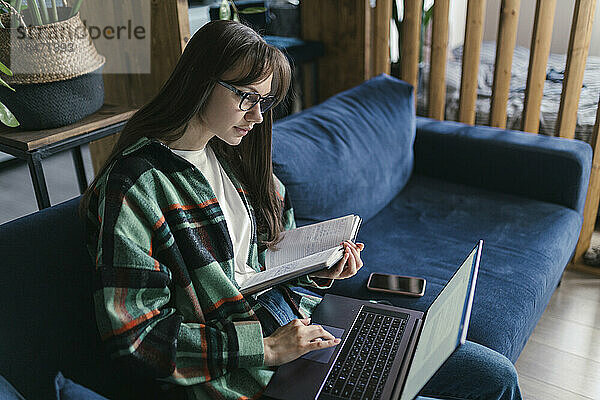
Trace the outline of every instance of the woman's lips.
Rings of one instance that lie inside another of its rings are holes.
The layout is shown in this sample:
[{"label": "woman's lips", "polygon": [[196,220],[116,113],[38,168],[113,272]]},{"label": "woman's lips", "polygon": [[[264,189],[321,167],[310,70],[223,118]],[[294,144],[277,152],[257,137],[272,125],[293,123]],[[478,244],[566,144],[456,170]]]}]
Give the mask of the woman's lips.
[{"label": "woman's lips", "polygon": [[243,129],[238,127],[234,127],[238,133],[242,135],[243,136],[244,136],[248,133],[249,129]]}]

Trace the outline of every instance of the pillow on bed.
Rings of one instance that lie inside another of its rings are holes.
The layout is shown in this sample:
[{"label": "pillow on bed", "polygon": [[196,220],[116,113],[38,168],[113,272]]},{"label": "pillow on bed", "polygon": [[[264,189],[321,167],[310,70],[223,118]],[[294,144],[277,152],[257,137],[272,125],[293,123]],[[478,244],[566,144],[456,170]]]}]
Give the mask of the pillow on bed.
[{"label": "pillow on bed", "polygon": [[358,214],[366,221],[375,215],[400,192],[410,177],[413,166],[413,147],[416,125],[414,100],[412,86],[395,78],[383,74],[356,87],[341,93],[316,106],[278,121],[273,127],[273,158],[275,173],[284,184],[291,197],[298,225],[350,214]]}]

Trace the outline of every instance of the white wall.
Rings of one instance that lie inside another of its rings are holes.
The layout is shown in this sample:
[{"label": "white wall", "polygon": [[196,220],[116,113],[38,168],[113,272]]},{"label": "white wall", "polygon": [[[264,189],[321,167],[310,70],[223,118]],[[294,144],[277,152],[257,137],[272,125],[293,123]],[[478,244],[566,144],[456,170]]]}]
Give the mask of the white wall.
[{"label": "white wall", "polygon": [[[450,0],[449,19],[448,46],[450,50],[464,43],[465,27],[466,18],[467,0]],[[531,0],[524,0],[529,1]]]},{"label": "white wall", "polygon": [[[448,42],[448,48],[451,49],[462,44],[464,40],[466,15],[466,8],[467,0],[450,0]],[[390,32],[391,44],[390,49],[392,62],[397,62],[399,50],[395,44],[397,43],[398,33],[396,29],[395,24],[391,22]],[[398,7],[400,19],[402,19],[403,11],[403,0],[395,0]],[[424,0],[424,4],[427,9],[435,0]]]},{"label": "white wall", "polygon": [[[551,48],[551,53],[563,54],[567,53],[575,0],[557,0],[553,29]],[[529,48],[531,43],[531,37],[534,20],[536,4],[536,0],[522,0],[519,15],[519,21],[517,35],[517,45]],[[499,13],[500,13],[501,0],[487,0],[487,4],[484,31],[484,40],[496,40],[497,34]],[[596,56],[600,56],[600,0],[596,4],[595,19],[592,31],[592,37],[588,55]],[[466,3],[466,0],[456,0],[456,1]]]}]

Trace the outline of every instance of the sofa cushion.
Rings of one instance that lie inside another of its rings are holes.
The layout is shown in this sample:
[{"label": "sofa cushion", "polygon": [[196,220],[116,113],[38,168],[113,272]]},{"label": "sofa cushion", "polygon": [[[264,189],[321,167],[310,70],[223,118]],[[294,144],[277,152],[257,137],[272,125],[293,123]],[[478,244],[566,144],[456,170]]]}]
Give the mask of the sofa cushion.
[{"label": "sofa cushion", "polygon": [[2,259],[0,266],[0,320],[5,322],[0,334],[0,373],[20,391],[26,399],[49,399],[55,397],[54,378],[59,370],[83,385],[113,400],[124,399],[151,398],[160,390],[158,384],[145,380],[141,380],[125,369],[118,370],[103,349],[96,327],[92,295],[94,286],[92,265],[84,243],[83,229],[76,214],[79,197],[69,201],[0,226],[0,252]]},{"label": "sofa cushion", "polygon": [[21,394],[0,374],[0,399],[5,400],[25,400]]},{"label": "sofa cushion", "polygon": [[425,175],[445,181],[466,184],[484,189],[507,193],[562,205],[583,213],[592,162],[593,151],[589,144],[579,140],[561,138],[483,126],[470,126],[462,123],[450,121],[439,121],[418,116],[415,144],[415,173]]},{"label": "sofa cushion", "polygon": [[56,400],[107,400],[106,398],[64,377],[61,372],[58,372],[55,380]]},{"label": "sofa cushion", "polygon": [[412,85],[386,75],[381,75],[354,88],[336,95],[318,106],[293,115],[277,122],[273,130],[273,156],[275,173],[282,181],[290,193],[296,216],[298,220],[318,221],[353,213],[367,221],[392,200],[408,181],[413,167],[413,147],[416,125]]},{"label": "sofa cushion", "polygon": [[[573,210],[559,205],[441,181],[416,175],[390,205],[361,227],[358,239],[366,244],[362,256],[365,265],[354,278],[335,282],[329,292],[344,295],[351,293],[353,297],[373,299],[386,299],[397,305],[425,311],[480,238],[484,240],[482,258],[468,335],[468,339],[489,347],[505,355],[515,362],[547,304],[559,281],[577,240],[582,221],[581,216]],[[426,295],[418,299],[368,291],[365,284],[371,271],[421,277],[427,278]]]}]

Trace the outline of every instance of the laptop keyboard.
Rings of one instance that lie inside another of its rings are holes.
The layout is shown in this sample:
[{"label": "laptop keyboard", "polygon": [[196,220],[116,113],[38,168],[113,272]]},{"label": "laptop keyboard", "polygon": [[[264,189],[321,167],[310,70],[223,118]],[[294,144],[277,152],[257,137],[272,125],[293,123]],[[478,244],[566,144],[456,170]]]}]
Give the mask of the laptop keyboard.
[{"label": "laptop keyboard", "polygon": [[375,400],[380,398],[399,346],[409,315],[400,313],[389,313],[384,310],[371,308],[364,306],[361,310],[348,335],[343,347],[338,356],[321,392],[343,399]]}]

